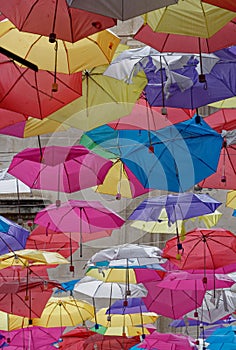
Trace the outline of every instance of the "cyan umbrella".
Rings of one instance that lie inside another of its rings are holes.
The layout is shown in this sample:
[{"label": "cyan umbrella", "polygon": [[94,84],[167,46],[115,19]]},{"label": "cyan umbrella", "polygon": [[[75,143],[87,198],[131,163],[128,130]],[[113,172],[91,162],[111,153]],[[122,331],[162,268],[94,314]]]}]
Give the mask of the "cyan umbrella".
[{"label": "cyan umbrella", "polygon": [[210,336],[206,338],[206,342],[210,344],[209,345],[208,348],[213,350],[235,350],[236,348],[236,327],[234,326],[228,326],[230,327],[225,327],[216,329]]},{"label": "cyan umbrella", "polygon": [[199,116],[194,118],[162,129],[157,131],[139,130],[115,130],[106,125],[94,129],[84,134],[91,140],[85,145],[90,149],[96,152],[97,145],[114,154],[121,159],[124,164],[131,170],[145,188],[150,188],[175,192],[183,192],[190,189],[193,185],[216,171],[223,139],[221,135],[208,126]]}]

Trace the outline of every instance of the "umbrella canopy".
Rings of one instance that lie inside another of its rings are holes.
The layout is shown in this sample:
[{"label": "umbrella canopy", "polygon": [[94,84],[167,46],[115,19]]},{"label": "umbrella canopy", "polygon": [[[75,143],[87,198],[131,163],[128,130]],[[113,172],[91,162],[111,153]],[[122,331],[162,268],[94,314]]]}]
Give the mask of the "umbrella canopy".
[{"label": "umbrella canopy", "polygon": [[202,52],[206,53],[210,53],[236,44],[236,40],[232,33],[236,33],[236,27],[235,22],[236,21],[232,20],[224,26],[213,35],[208,38],[200,38],[202,37],[166,33],[153,31],[151,27],[147,25],[142,26],[139,30],[135,35],[134,38],[148,45],[161,52],[201,53]]},{"label": "umbrella canopy", "polygon": [[[65,131],[69,129],[69,126],[61,124],[58,122],[44,118],[43,120],[39,120],[35,118],[29,117],[25,117],[25,120],[14,123],[16,124],[9,125],[0,129],[0,134],[18,137],[21,138],[26,138],[40,135],[50,133]],[[0,113],[0,118],[4,118],[6,114],[18,114],[18,113],[5,110],[1,108]]]},{"label": "umbrella canopy", "polygon": [[169,277],[163,279],[163,281],[155,282],[145,282],[144,284],[148,291],[148,294],[143,300],[149,311],[157,312],[160,315],[174,319],[177,319],[183,316],[188,312],[197,308],[201,306],[206,290],[205,286],[201,279],[186,279],[186,276],[183,274],[179,280],[172,279]]},{"label": "umbrella canopy", "polygon": [[[182,192],[189,189],[198,182],[198,178],[202,179],[216,171],[223,139],[220,134],[216,133],[202,120],[200,124],[196,123],[196,118],[191,119],[162,129],[157,131],[140,130],[114,130],[108,126],[102,126],[85,133],[92,141],[88,148],[96,151],[95,145],[99,145],[103,148],[113,153],[123,161],[145,188],[152,188],[177,192]],[[213,149],[209,146],[214,139],[215,148]]]},{"label": "umbrella canopy", "polygon": [[11,266],[19,266],[24,267],[38,265],[53,265],[68,264],[68,262],[61,254],[54,252],[46,252],[38,250],[30,249],[26,249],[22,250],[18,250],[2,255],[0,255],[0,269],[2,269]]},{"label": "umbrella canopy", "polygon": [[[127,299],[127,288],[126,284],[115,282],[111,283],[109,282],[105,282],[97,280],[89,276],[85,276],[80,281],[75,284],[73,291],[84,294],[93,298],[99,298],[122,299]],[[147,295],[147,291],[141,283],[139,284],[130,284],[129,287],[131,297],[143,297]]]},{"label": "umbrella canopy", "polygon": [[130,114],[135,103],[140,96],[147,82],[145,74],[141,71],[133,80],[133,84],[127,84],[123,81],[103,75],[104,72],[108,66],[101,66],[94,69],[86,70],[83,74],[82,81],[83,96],[77,99],[72,103],[60,109],[57,113],[52,113],[49,118],[83,130],[90,130],[103,124],[124,116]]},{"label": "umbrella canopy", "polygon": [[102,183],[105,177],[107,172],[112,166],[112,162],[90,151],[81,145],[76,146],[49,146],[41,148],[32,148],[26,149],[15,155],[9,167],[8,172],[19,179],[31,188],[37,189],[50,190],[69,193],[84,189]]},{"label": "umbrella canopy", "polygon": [[204,118],[204,121],[215,130],[220,133],[224,130],[233,130],[236,128],[235,115],[236,110],[232,108],[232,109],[223,108],[211,114]]},{"label": "umbrella canopy", "polygon": [[139,0],[138,1],[132,0],[128,2],[126,1],[117,1],[113,0],[109,2],[100,0],[96,1],[94,0],[90,0],[85,3],[80,0],[68,0],[69,6],[82,9],[88,11],[119,19],[123,21],[140,15],[158,8],[171,5],[177,3],[177,0],[162,0],[158,1],[158,3],[154,0],[149,0],[144,3]]},{"label": "umbrella canopy", "polygon": [[2,216],[0,216],[0,253],[1,255],[16,250],[24,249],[26,244],[26,242],[30,232],[21,226],[14,222]]},{"label": "umbrella canopy", "polygon": [[[200,320],[192,319],[185,317],[184,318],[177,320],[172,321],[169,325],[171,327],[177,328],[180,327],[197,326],[201,325],[201,321]],[[234,318],[231,316],[224,318],[217,321],[210,325],[222,325],[222,328],[224,325],[228,325],[234,322],[235,322],[235,318]],[[202,322],[204,323],[202,324],[207,326],[210,324]]]},{"label": "umbrella canopy", "polygon": [[46,329],[42,327],[38,327],[34,326],[35,327],[31,327],[23,328],[18,330],[14,330],[7,332],[1,331],[1,334],[5,335],[10,348],[15,346],[18,349],[33,350],[37,350],[48,346],[48,349],[50,349],[50,345],[55,342],[59,339],[64,329],[60,328],[54,328]]},{"label": "umbrella canopy", "polygon": [[99,334],[95,334],[95,335],[88,337],[85,341],[83,345],[83,350],[94,350],[94,345],[96,349],[97,350],[127,350],[134,345],[140,342],[140,338],[138,336],[129,338],[122,336],[107,336]]},{"label": "umbrella canopy", "polygon": [[[106,30],[93,34],[74,43],[61,40],[57,40],[54,45],[48,42],[48,38],[44,36],[25,32],[21,32],[9,21],[2,21],[0,24],[0,46],[5,49],[23,58],[27,58],[30,62],[36,64],[40,70],[55,71],[55,52],[56,54],[56,72],[69,74],[81,71],[85,69],[90,69],[97,66],[110,63],[120,40],[117,36]],[[16,45],[14,44],[19,41],[23,44],[21,45]]]},{"label": "umbrella canopy", "polygon": [[[143,325],[149,323],[153,323],[157,320],[158,316],[155,312],[146,312],[131,314],[111,314],[107,315],[106,310],[108,309],[104,308],[101,308],[96,314],[96,322],[100,325],[104,326],[105,327],[119,327],[123,325],[124,326],[132,326]],[[92,321],[95,322],[94,318]]]},{"label": "umbrella canopy", "polygon": [[75,42],[81,39],[97,32],[116,25],[116,20],[111,18],[77,9],[69,8],[66,0],[49,1],[39,0],[35,1],[31,0],[26,3],[23,1],[12,0],[7,3],[3,1],[0,2],[1,12],[21,31],[39,34],[45,36],[49,36],[51,43],[57,39],[60,39],[71,42]]},{"label": "umbrella canopy", "polygon": [[83,349],[83,343],[87,337],[94,335],[94,332],[84,327],[77,327],[72,330],[68,332],[63,334],[61,337],[63,340],[64,341],[59,344],[59,349],[75,350],[79,350]]},{"label": "umbrella canopy", "polygon": [[[147,334],[151,334],[147,326],[146,328],[146,325],[142,327],[136,326],[122,326],[120,325],[116,327],[106,327],[99,325],[99,328],[97,329],[94,327],[91,328],[94,332],[108,336],[124,336],[129,337],[140,336],[144,336]],[[155,330],[155,326],[153,326],[154,328]]]},{"label": "umbrella canopy", "polygon": [[197,228],[186,233],[184,241],[182,243],[183,247],[180,256],[176,256],[177,248],[176,249],[177,239],[173,238],[167,241],[163,253],[163,257],[168,258],[181,269],[201,269],[203,270],[210,269],[214,270],[221,267],[231,264],[235,262],[236,242],[236,236],[231,232],[222,228],[206,229],[201,229]]},{"label": "umbrella canopy", "polygon": [[[180,334],[171,334],[165,333],[167,334],[160,333],[156,331],[146,337],[144,341],[140,344],[139,348],[150,349],[154,349],[156,348],[166,350],[166,349],[183,350],[192,350],[196,349],[194,339],[188,336],[187,336]],[[170,345],[170,348],[166,348],[165,345],[166,344]]]},{"label": "umbrella canopy", "polygon": [[49,328],[54,327],[75,326],[83,323],[87,320],[90,320],[94,315],[93,306],[87,302],[78,300],[72,297],[62,297],[58,298],[54,297],[51,297],[45,307],[40,318],[33,320],[33,325]]},{"label": "umbrella canopy", "polygon": [[[236,293],[228,289],[218,289],[220,290],[207,291],[206,293],[201,307],[196,310],[198,314],[198,319],[204,322],[210,323],[211,324],[234,312],[236,307]],[[187,316],[194,319],[194,312],[189,312]]]},{"label": "umbrella canopy", "polygon": [[185,2],[179,1],[178,3],[170,7],[168,7],[145,14],[144,17],[146,22],[154,31],[158,32],[180,34],[200,37],[207,38],[213,35],[231,20],[235,17],[235,13],[204,3],[200,0],[188,0]]},{"label": "umbrella canopy", "polygon": [[220,0],[203,0],[203,2],[211,4],[215,6],[217,6],[221,8],[226,9],[230,11],[235,11],[236,13],[236,6],[234,0],[225,0],[223,4]]},{"label": "umbrella canopy", "polygon": [[[0,55],[1,91],[0,105],[1,109],[6,109],[18,113],[22,113],[29,116],[41,119],[54,112],[75,99],[80,97],[82,93],[82,89],[81,85],[82,81],[82,77],[80,72],[72,75],[62,74],[57,74],[58,91],[52,94],[51,87],[53,77],[53,73],[46,71],[35,72],[28,68],[21,68],[13,61],[7,58],[3,55]],[[6,111],[3,117],[7,117]]]},{"label": "umbrella canopy", "polygon": [[28,281],[27,278],[22,278],[19,280],[12,280],[8,281],[0,282],[0,310],[2,311],[31,319],[36,317],[40,317],[44,308],[52,294],[53,288],[59,287],[59,284],[42,278],[31,277]]},{"label": "umbrella canopy", "polygon": [[226,202],[226,206],[231,208],[236,209],[236,191],[232,190],[233,191],[228,191],[227,193]]},{"label": "umbrella canopy", "polygon": [[6,331],[8,332],[12,330],[26,328],[24,327],[28,327],[29,323],[29,319],[27,317],[23,317],[12,314],[10,314],[0,311],[0,330],[2,331]]},{"label": "umbrella canopy", "polygon": [[215,349],[220,350],[220,349],[224,350],[229,349],[233,350],[236,346],[236,336],[235,332],[236,330],[235,326],[227,326],[229,327],[224,327],[215,329],[207,338],[206,336],[206,341],[209,345],[208,346],[209,349]]},{"label": "umbrella canopy", "polygon": [[131,298],[127,300],[127,306],[124,306],[124,300],[118,300],[116,301],[107,309],[106,314],[132,314],[139,313],[148,312],[148,310],[146,306],[141,298]]}]

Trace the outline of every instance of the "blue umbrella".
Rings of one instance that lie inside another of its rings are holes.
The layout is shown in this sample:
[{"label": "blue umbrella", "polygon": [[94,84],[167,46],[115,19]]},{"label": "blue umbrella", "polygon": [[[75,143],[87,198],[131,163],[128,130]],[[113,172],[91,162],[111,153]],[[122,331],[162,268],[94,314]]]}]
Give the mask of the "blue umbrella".
[{"label": "blue umbrella", "polygon": [[[215,57],[215,64],[212,64],[209,69],[206,70],[206,74],[201,74],[200,77],[203,77],[202,83],[199,78],[199,62],[201,64],[200,60],[195,56],[190,56],[189,61],[178,69],[171,70],[166,67],[158,70],[155,64],[150,59],[144,70],[148,79],[148,83],[145,88],[145,94],[148,101],[151,106],[163,106],[185,108],[193,109],[212,103],[213,101],[217,101],[229,98],[235,96],[236,92],[236,53],[231,51],[230,55],[226,55],[224,50],[223,55],[220,50]],[[189,83],[184,86],[184,79]],[[201,73],[205,73],[204,69]]]},{"label": "blue umbrella", "polygon": [[0,255],[5,254],[12,251],[24,249],[26,244],[27,239],[30,233],[29,231],[25,229],[21,226],[16,223],[9,220],[2,216],[0,216]]},{"label": "blue umbrella", "polygon": [[116,157],[121,159],[139,180],[145,188],[150,188],[175,192],[183,192],[189,190],[192,186],[216,171],[217,167],[223,140],[222,136],[211,128],[198,116],[191,119],[162,129],[157,131],[139,130],[115,130],[106,125],[99,127],[88,132],[86,134],[91,141],[85,145],[96,153],[96,146],[98,145],[116,155]]},{"label": "blue umbrella", "polygon": [[214,331],[207,339],[206,337],[206,342],[210,344],[209,345],[208,348],[213,350],[235,350],[236,348],[236,326],[229,326],[227,327],[219,328]]}]

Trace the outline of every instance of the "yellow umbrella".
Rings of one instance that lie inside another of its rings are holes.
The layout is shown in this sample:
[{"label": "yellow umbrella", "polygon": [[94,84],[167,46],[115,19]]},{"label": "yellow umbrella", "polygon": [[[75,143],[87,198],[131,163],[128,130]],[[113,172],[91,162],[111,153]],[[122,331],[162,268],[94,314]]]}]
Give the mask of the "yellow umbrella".
[{"label": "yellow umbrella", "polygon": [[145,335],[150,334],[150,333],[147,327],[127,326],[110,327],[106,327],[99,325],[99,328],[97,329],[94,327],[91,328],[91,330],[100,334],[106,335],[109,336],[125,336],[129,337],[138,336],[142,336],[144,333]]},{"label": "yellow umbrella", "polygon": [[43,312],[40,318],[33,319],[33,325],[35,325],[49,328],[54,327],[75,326],[93,318],[94,314],[94,310],[92,305],[87,302],[83,301],[77,300],[70,296],[71,297],[63,297],[59,298],[51,297],[47,303]]},{"label": "yellow umbrella", "polygon": [[226,206],[233,209],[236,209],[236,191],[234,190],[230,191],[227,192],[226,202]]},{"label": "yellow umbrella", "polygon": [[[128,278],[129,283],[134,284],[138,283],[136,278],[135,271],[131,268],[128,269],[124,268],[116,268],[112,269],[112,268],[101,270],[97,268],[90,268],[86,273],[86,275],[105,282],[115,282],[126,283]],[[129,274],[129,276],[126,275]]]},{"label": "yellow umbrella", "polygon": [[144,15],[144,18],[147,24],[151,27],[153,31],[160,32],[192,36],[205,38],[209,38],[235,17],[235,12],[228,11],[212,5],[204,3],[200,0],[179,0],[178,3],[167,7],[150,12]]},{"label": "yellow umbrella", "polygon": [[224,108],[236,108],[236,97],[232,97],[232,98],[227,99],[215,102],[211,104],[209,104],[210,107],[219,108],[219,109]]},{"label": "yellow umbrella", "polygon": [[147,83],[146,75],[141,71],[137,76],[133,78],[133,84],[126,84],[125,82],[103,75],[103,72],[106,70],[107,66],[101,66],[84,72],[82,86],[83,96],[77,99],[48,116],[49,119],[52,119],[62,123],[62,122],[73,127],[87,131],[123,116],[131,113],[134,104],[138,99]]},{"label": "yellow umbrella", "polygon": [[52,252],[36,250],[32,249],[23,249],[25,250],[20,250],[12,252],[2,255],[0,255],[0,269],[2,269],[11,266],[20,266],[24,267],[36,265],[51,265],[68,264],[69,262],[60,254],[56,252]]},{"label": "yellow umbrella", "polygon": [[65,42],[67,41],[57,40],[55,44],[49,43],[48,38],[45,36],[29,33],[19,31],[10,21],[7,20],[0,22],[0,46],[29,61],[37,65],[39,69],[50,71],[56,70],[57,72],[69,74],[102,65],[110,63],[120,40],[116,35],[107,30],[102,31],[92,35],[73,43]]},{"label": "yellow umbrella", "polygon": [[[146,312],[130,314],[106,314],[107,309],[105,308],[101,308],[96,314],[96,323],[105,327],[135,326],[150,323],[154,323],[157,319],[159,316],[154,312]],[[90,321],[95,322],[94,318]]]},{"label": "yellow umbrella", "polygon": [[29,325],[29,320],[28,318],[15,315],[7,313],[0,311],[0,332],[1,330],[6,331],[10,331],[26,327],[30,326]]}]

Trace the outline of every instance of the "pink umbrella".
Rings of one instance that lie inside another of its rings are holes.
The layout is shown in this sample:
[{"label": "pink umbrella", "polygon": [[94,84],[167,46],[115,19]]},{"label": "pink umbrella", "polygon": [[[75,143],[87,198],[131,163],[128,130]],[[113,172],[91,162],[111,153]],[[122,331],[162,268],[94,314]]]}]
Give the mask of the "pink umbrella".
[{"label": "pink umbrella", "polygon": [[0,54],[0,77],[1,87],[0,108],[6,109],[10,110],[37,118],[42,119],[61,108],[70,102],[78,98],[82,95],[82,73],[80,72],[70,75],[57,73],[58,90],[56,93],[52,93],[51,88],[51,83],[54,76],[54,72],[43,71],[43,70],[36,72],[28,68],[21,68],[11,60]]},{"label": "pink umbrella", "polygon": [[208,125],[218,132],[221,133],[223,129],[224,130],[232,130],[236,128],[236,116],[235,118],[236,109],[225,108],[223,108],[213,113],[204,118],[204,121],[206,121]]},{"label": "pink umbrella", "polygon": [[[155,331],[151,334],[147,335],[144,341],[138,346],[139,348],[150,349],[167,350],[171,349],[178,350],[192,350],[197,349],[196,344],[195,346],[195,341],[192,337],[186,336],[181,334],[161,333]],[[166,344],[171,345],[173,345],[173,347],[166,347]]]},{"label": "pink umbrella", "polygon": [[168,108],[167,115],[162,115],[162,107],[150,107],[148,103],[144,98],[140,98],[132,110],[130,114],[107,124],[114,129],[120,130],[121,129],[134,129],[157,130],[192,118],[195,113],[195,110],[191,110],[178,108]]},{"label": "pink umbrella", "polygon": [[155,32],[147,25],[142,26],[136,34],[134,38],[148,45],[161,52],[171,52],[194,53],[202,52],[206,53],[210,53],[236,44],[235,33],[236,35],[236,24],[234,20],[233,20],[227,24],[215,34],[209,38],[200,38],[191,36],[174,34],[161,33]]},{"label": "pink umbrella", "polygon": [[51,146],[40,148],[29,148],[22,151],[15,155],[8,170],[9,173],[19,179],[31,188],[36,189],[50,190],[54,191],[70,193],[102,183],[105,177],[107,172],[113,164],[112,162],[94,153],[81,145],[76,146]]},{"label": "pink umbrella", "polygon": [[179,273],[180,279],[172,278],[171,274],[159,282],[145,282],[143,283],[145,287],[148,291],[148,295],[143,299],[145,304],[150,311],[154,311],[160,315],[168,317],[173,319],[177,319],[181,317],[187,313],[186,309],[187,310],[193,310],[200,306],[201,306],[206,290],[206,288],[202,280],[193,278],[191,279],[187,279],[184,273]]},{"label": "pink umbrella", "polygon": [[0,129],[9,127],[17,123],[23,123],[29,118],[24,114],[20,113],[11,111],[6,109],[0,108]]},{"label": "pink umbrella", "polygon": [[[113,229],[121,227],[125,221],[119,215],[105,207],[99,201],[89,201],[70,200],[63,203],[58,207],[57,205],[50,205],[36,214],[34,222],[47,228],[57,232],[78,232],[80,235],[80,248],[82,248],[82,233],[87,233],[87,234],[99,232],[99,231]],[[82,251],[80,251],[80,255],[82,255]]]},{"label": "pink umbrella", "polygon": [[203,2],[209,3],[209,4],[226,9],[230,11],[232,11],[236,12],[236,4],[234,0],[223,0],[225,1],[217,0],[203,0]]},{"label": "pink umbrella", "polygon": [[16,349],[32,350],[51,349],[52,344],[57,342],[61,336],[65,328],[58,327],[52,328],[46,328],[35,326],[29,327],[11,331],[10,332],[2,331],[1,332],[6,338],[7,342],[9,345],[8,349],[16,347]]}]

